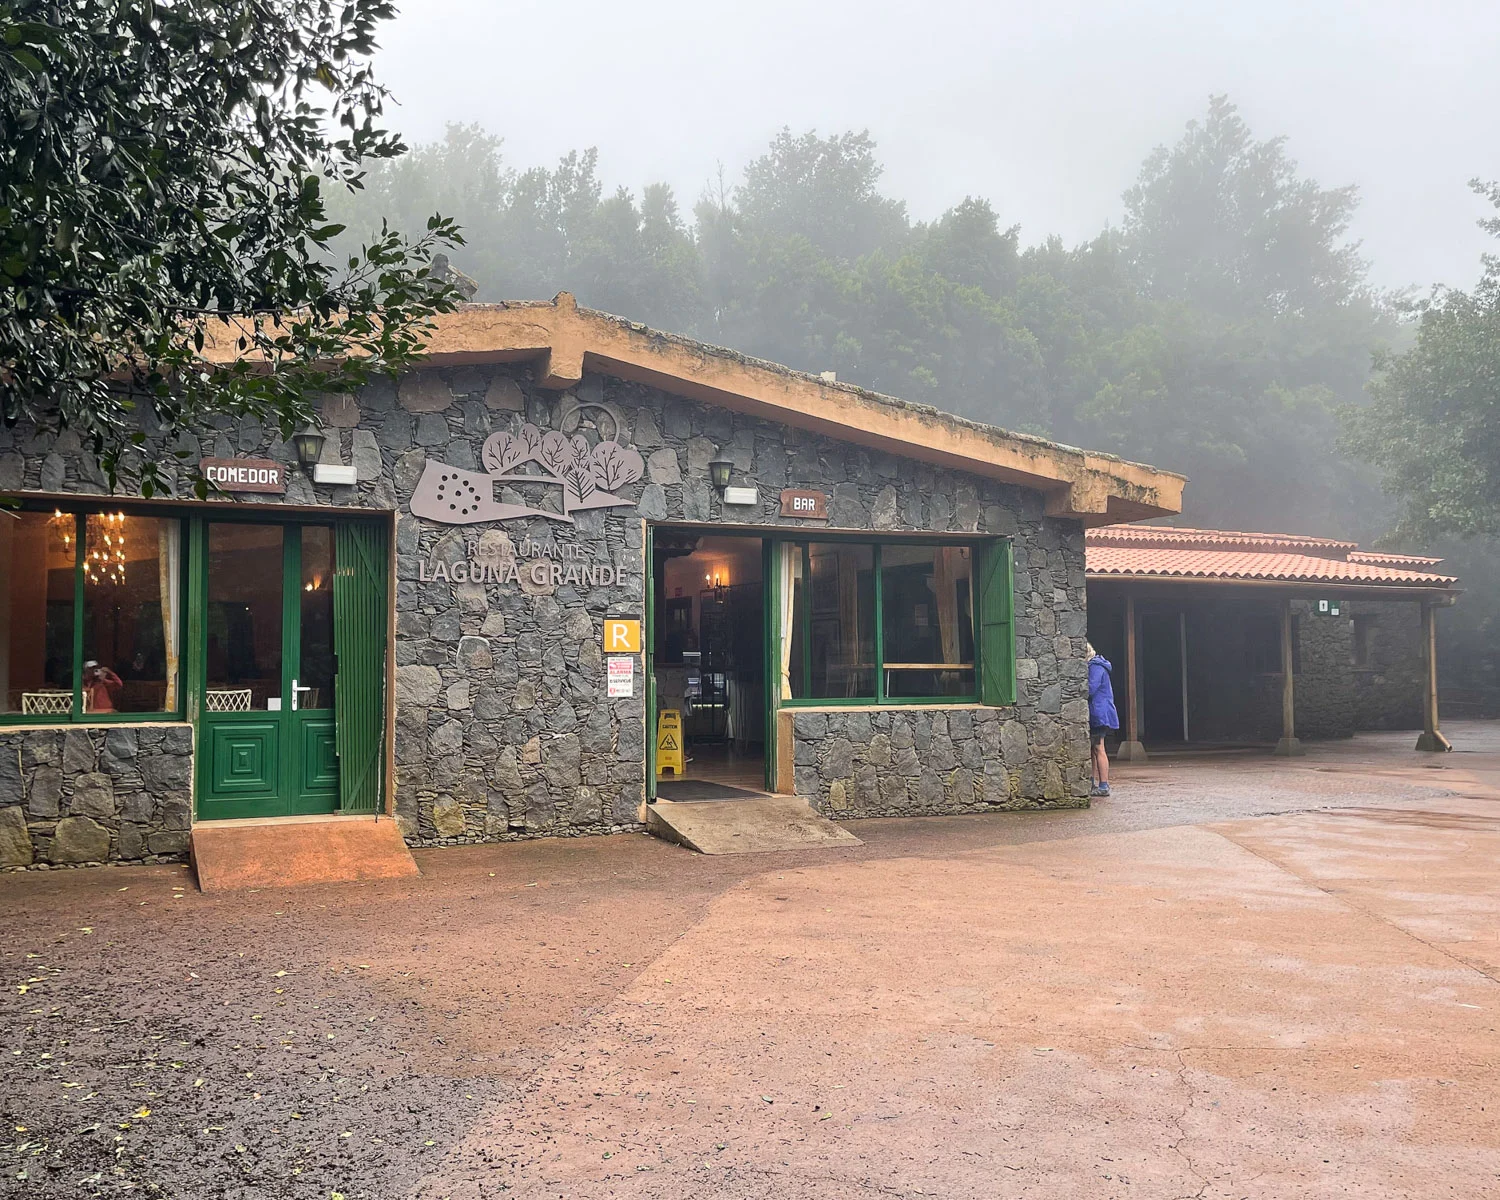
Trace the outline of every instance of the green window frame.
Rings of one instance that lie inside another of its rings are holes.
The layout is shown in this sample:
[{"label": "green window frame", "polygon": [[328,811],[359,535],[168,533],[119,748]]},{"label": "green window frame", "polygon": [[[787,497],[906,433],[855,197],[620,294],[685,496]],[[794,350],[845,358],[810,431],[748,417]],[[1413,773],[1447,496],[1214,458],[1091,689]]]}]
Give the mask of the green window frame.
[{"label": "green window frame", "polygon": [[[768,595],[773,637],[767,640],[772,662],[767,681],[776,706],[812,708],[923,705],[968,705],[1007,706],[1015,704],[1015,674],[1013,548],[1009,539],[954,540],[940,539],[870,539],[832,533],[769,539],[772,587]],[[883,547],[911,548],[967,547],[971,554],[971,616],[974,654],[972,691],[957,695],[890,696],[888,670],[903,665],[886,660]],[[812,546],[833,543],[870,547],[873,554],[874,694],[855,697],[813,697],[805,694],[811,690],[813,606],[810,601]],[[782,549],[787,545],[800,549],[803,598],[791,615],[802,651],[790,669],[800,679],[802,696],[782,697],[779,661],[782,639],[792,634],[781,627]]]},{"label": "green window frame", "polygon": [[[188,521],[181,513],[148,506],[71,500],[66,502],[22,501],[15,509],[20,512],[50,512],[74,519],[74,545],[71,666],[72,692],[68,713],[29,714],[22,712],[0,712],[0,728],[59,725],[95,726],[120,723],[135,724],[150,722],[181,723],[186,719],[187,698],[186,610],[189,548]],[[89,516],[115,513],[178,523],[179,562],[176,582],[177,594],[176,632],[178,651],[175,708],[162,711],[88,712],[83,709],[83,665],[86,613],[87,530]]]}]

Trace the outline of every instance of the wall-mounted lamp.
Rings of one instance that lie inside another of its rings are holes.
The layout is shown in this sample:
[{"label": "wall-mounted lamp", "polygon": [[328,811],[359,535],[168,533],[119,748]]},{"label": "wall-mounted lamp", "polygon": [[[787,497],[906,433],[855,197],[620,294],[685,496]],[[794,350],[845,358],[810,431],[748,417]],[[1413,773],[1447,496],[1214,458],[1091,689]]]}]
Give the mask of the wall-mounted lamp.
[{"label": "wall-mounted lamp", "polygon": [[293,442],[299,462],[305,473],[311,474],[313,468],[319,461],[326,439],[324,435],[314,427],[310,426],[303,431],[294,435]]},{"label": "wall-mounted lamp", "polygon": [[721,457],[716,457],[708,463],[710,480],[715,489],[722,493],[728,487],[733,464],[731,460]]}]

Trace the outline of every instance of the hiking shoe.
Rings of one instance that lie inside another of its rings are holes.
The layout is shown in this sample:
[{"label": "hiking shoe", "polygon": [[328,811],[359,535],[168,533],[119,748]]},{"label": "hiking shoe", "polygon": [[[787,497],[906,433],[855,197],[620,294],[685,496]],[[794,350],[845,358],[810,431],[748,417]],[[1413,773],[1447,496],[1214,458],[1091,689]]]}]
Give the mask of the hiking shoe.
[{"label": "hiking shoe", "polygon": [[1109,784],[1105,783],[1101,784],[1096,784],[1092,789],[1090,793],[1091,798],[1110,797],[1111,793]]}]

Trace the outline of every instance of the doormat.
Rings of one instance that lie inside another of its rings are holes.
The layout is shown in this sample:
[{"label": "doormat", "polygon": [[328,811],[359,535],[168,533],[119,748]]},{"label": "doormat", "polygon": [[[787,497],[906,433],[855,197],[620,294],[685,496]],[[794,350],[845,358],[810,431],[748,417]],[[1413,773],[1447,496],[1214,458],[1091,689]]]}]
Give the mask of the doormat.
[{"label": "doormat", "polygon": [[657,793],[659,798],[675,802],[694,802],[749,799],[764,796],[764,792],[745,789],[703,780],[658,780]]}]

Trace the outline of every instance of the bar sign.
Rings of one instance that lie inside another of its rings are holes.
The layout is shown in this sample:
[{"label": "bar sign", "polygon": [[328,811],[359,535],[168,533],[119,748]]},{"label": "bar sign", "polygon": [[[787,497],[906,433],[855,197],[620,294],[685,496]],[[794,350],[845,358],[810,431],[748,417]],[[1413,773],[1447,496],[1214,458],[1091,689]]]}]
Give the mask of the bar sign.
[{"label": "bar sign", "polygon": [[780,515],[784,517],[793,517],[816,520],[828,520],[828,498],[825,492],[808,489],[786,489],[781,492],[781,502]]}]

